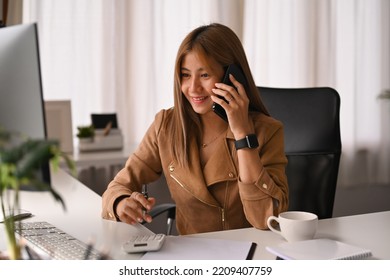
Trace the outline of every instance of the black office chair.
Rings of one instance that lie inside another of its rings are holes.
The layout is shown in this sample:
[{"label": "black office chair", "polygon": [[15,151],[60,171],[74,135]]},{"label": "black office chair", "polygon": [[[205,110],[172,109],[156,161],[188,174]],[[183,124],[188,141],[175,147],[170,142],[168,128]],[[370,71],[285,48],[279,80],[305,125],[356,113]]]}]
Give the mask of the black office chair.
[{"label": "black office chair", "polygon": [[334,201],[341,153],[341,143],[339,119],[340,103],[339,93],[331,88],[308,88],[290,89],[258,87],[260,95],[272,117],[281,121],[284,125],[285,143],[285,150],[288,161],[286,171],[289,187],[289,210],[307,211],[317,214],[320,219],[332,217]]},{"label": "black office chair", "polygon": [[[286,171],[289,187],[289,210],[307,211],[317,214],[320,219],[332,217],[333,208],[341,153],[341,143],[339,119],[340,103],[340,98],[337,92],[331,88],[303,88],[295,89],[258,87],[262,99],[272,117],[281,121],[284,125],[285,143],[285,150],[288,161]],[[175,204],[170,203],[160,205],[151,212],[152,218],[168,210],[168,235],[175,217]]]},{"label": "black office chair", "polygon": [[[166,228],[167,226],[166,233],[167,235],[171,235],[176,215],[176,205],[173,203],[161,203],[163,204],[156,205],[149,213],[152,218],[156,218],[162,214],[166,213],[167,217]],[[145,222],[142,223],[145,224]]]}]

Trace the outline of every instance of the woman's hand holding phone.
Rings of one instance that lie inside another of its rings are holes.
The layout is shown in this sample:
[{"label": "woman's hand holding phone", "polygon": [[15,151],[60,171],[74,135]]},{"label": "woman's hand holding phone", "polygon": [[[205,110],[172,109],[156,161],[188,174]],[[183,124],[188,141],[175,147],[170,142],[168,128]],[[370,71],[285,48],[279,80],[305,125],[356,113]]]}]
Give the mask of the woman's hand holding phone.
[{"label": "woman's hand holding phone", "polygon": [[[214,102],[213,111],[224,119],[229,122],[229,126],[237,140],[245,136],[253,130],[249,126],[249,100],[246,93],[244,84],[246,81],[240,69],[236,65],[233,72],[230,66],[226,72],[226,74],[223,83],[217,83],[213,92],[216,95],[211,97]],[[234,75],[235,73],[241,80],[241,83]],[[226,119],[223,117],[226,116]],[[228,83],[226,79],[228,79]]]}]

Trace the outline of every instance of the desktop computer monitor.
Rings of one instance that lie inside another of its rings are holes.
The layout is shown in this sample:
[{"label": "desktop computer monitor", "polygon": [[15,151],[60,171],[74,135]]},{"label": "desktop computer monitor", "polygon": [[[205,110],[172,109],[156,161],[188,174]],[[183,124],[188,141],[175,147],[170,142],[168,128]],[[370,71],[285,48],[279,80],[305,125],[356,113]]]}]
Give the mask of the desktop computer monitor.
[{"label": "desktop computer monitor", "polygon": [[[45,116],[41,78],[38,39],[37,28],[37,24],[26,24],[0,28],[0,126],[6,130],[15,132],[32,139],[46,139],[46,134]],[[43,163],[39,177],[50,185],[50,172],[48,163]]]}]

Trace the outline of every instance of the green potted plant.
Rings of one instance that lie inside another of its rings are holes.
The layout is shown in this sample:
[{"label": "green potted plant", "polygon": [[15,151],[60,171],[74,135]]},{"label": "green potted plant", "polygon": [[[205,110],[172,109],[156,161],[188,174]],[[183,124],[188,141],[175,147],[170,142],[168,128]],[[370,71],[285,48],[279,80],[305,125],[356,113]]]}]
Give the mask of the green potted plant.
[{"label": "green potted plant", "polygon": [[19,197],[20,187],[27,185],[42,191],[47,191],[51,193],[54,199],[61,203],[65,210],[64,202],[58,193],[48,184],[37,178],[36,174],[42,163],[50,160],[54,171],[59,165],[61,159],[65,160],[70,170],[75,173],[75,164],[63,153],[59,149],[57,141],[47,140],[35,140],[23,138],[19,135],[13,134],[5,130],[0,127],[0,203],[1,209],[4,219],[4,225],[7,241],[9,259],[21,259],[21,248],[15,236],[15,229],[20,223],[15,221],[13,215],[20,207]]},{"label": "green potted plant", "polygon": [[95,134],[95,130],[93,125],[88,125],[90,126],[78,126],[77,129],[78,130],[77,137],[78,137],[80,141],[90,142],[93,141],[94,136]]}]

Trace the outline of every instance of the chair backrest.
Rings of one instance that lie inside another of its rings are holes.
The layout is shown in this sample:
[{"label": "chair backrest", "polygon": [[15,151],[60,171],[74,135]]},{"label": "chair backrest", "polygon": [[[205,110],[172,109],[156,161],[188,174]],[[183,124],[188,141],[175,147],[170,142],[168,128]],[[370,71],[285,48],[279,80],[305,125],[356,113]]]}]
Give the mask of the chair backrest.
[{"label": "chair backrest", "polygon": [[333,207],[341,153],[341,143],[339,119],[340,105],[340,98],[338,92],[331,88],[296,88],[292,89],[284,88],[274,88],[258,87],[260,95],[271,116],[283,122],[285,137],[285,150],[288,161],[286,171],[289,187],[289,210],[308,211],[317,214],[320,219],[332,217]]}]

